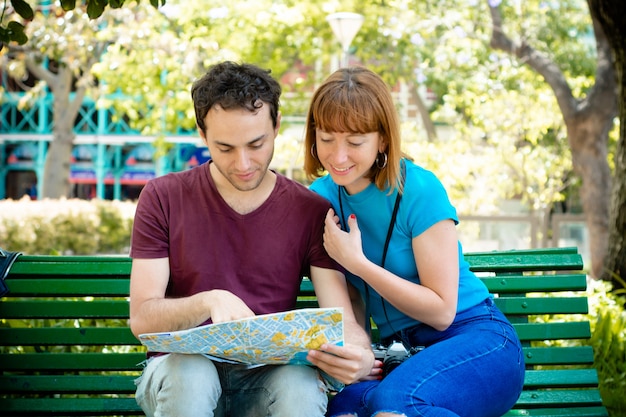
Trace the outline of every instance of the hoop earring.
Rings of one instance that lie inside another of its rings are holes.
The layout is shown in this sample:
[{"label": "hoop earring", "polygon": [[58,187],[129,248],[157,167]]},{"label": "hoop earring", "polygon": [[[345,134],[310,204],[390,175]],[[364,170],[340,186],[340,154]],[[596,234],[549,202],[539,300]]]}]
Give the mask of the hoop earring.
[{"label": "hoop earring", "polygon": [[[388,162],[388,157],[386,153],[378,153],[375,161],[376,165],[379,169],[382,169],[386,167]],[[383,157],[383,161],[381,164],[380,158],[381,160],[381,154],[384,158]]]},{"label": "hoop earring", "polygon": [[319,159],[318,158],[315,151],[316,147],[316,145],[314,142],[311,148],[310,147],[310,152],[311,156],[315,159]]}]

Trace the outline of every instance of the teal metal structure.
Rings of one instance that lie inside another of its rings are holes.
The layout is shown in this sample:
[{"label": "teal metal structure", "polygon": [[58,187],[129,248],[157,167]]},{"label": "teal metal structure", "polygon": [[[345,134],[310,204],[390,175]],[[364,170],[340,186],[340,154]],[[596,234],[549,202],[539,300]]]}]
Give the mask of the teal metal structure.
[{"label": "teal metal structure", "polygon": [[[132,129],[123,117],[115,117],[113,109],[96,107],[94,100],[86,96],[74,125],[75,138],[74,153],[77,157],[72,164],[72,177],[70,181],[74,183],[95,183],[97,198],[105,198],[105,186],[113,185],[112,199],[121,199],[123,183],[143,184],[151,177],[185,169],[209,158],[195,131],[182,131],[165,134],[165,142],[170,145],[167,154],[153,160],[155,137],[147,137]],[[49,143],[52,139],[53,94],[48,93],[31,106],[20,106],[26,93],[4,91],[0,98],[0,199],[7,197],[7,178],[11,171],[33,171],[37,179],[37,190],[41,190],[46,156]],[[145,159],[137,160],[136,154],[143,154]],[[144,156],[149,155],[148,161]]]}]

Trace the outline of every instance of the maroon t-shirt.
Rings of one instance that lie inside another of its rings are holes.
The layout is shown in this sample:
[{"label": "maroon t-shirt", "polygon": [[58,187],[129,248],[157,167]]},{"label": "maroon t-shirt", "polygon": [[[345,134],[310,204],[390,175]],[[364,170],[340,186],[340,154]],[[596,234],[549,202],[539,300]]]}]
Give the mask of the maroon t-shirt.
[{"label": "maroon t-shirt", "polygon": [[192,169],[159,177],[147,183],[140,195],[134,221],[130,254],[132,258],[170,258],[170,278],[165,297],[185,297],[205,290],[218,289],[227,290],[237,295],[258,315],[294,309],[302,276],[308,274],[310,265],[326,268],[341,269],[324,251],[322,238],[324,217],[330,205],[328,201],[298,183],[278,174],[274,190],[266,201],[253,212],[242,215],[231,209],[218,193],[206,163]]}]

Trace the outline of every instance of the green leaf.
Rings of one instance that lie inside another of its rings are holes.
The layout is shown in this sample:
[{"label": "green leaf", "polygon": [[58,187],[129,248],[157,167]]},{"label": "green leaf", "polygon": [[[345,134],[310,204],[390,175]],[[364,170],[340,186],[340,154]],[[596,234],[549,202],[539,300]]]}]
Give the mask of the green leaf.
[{"label": "green leaf", "polygon": [[61,5],[63,10],[66,11],[74,10],[76,6],[76,0],[61,0]]},{"label": "green leaf", "polygon": [[34,13],[30,5],[23,0],[11,0],[11,4],[18,15],[27,20],[31,20],[34,16]]},{"label": "green leaf", "polygon": [[163,6],[166,4],[166,0],[150,0],[151,5],[156,8],[160,8],[158,7]]},{"label": "green leaf", "polygon": [[125,1],[126,0],[109,0],[109,4],[111,8],[116,9],[121,8],[123,5]]},{"label": "green leaf", "polygon": [[87,13],[90,19],[95,19],[101,16],[105,8],[108,3],[108,0],[88,0],[87,9]]},{"label": "green leaf", "polygon": [[1,46],[2,44],[7,43],[8,43],[10,39],[9,35],[8,30],[3,27],[0,27],[0,50],[2,49]]},{"label": "green leaf", "polygon": [[25,27],[21,23],[14,21],[8,22],[8,33],[11,40],[16,42],[21,45],[25,44],[28,40],[28,38],[24,32]]}]

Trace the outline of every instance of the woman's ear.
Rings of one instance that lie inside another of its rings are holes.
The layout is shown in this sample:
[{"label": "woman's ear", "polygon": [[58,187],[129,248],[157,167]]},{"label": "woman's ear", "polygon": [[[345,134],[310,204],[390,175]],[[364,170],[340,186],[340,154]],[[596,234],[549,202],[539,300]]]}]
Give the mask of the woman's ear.
[{"label": "woman's ear", "polygon": [[379,153],[385,153],[388,147],[387,142],[383,136],[379,134]]}]

